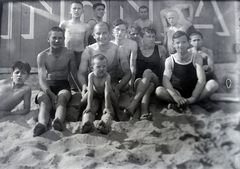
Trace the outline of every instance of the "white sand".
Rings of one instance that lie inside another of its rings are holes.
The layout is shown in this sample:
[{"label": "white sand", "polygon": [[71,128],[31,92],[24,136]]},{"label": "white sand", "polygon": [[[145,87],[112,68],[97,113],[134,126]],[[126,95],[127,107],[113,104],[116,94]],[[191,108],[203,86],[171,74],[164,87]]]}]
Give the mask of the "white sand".
[{"label": "white sand", "polygon": [[[31,112],[24,116],[10,116],[0,119],[0,169],[34,169],[38,168],[49,169],[77,169],[110,168],[137,169],[141,168],[164,169],[240,169],[240,126],[238,126],[240,118],[239,108],[236,103],[218,103],[223,109],[210,113],[196,105],[191,107],[193,111],[193,115],[189,116],[181,115],[171,110],[164,109],[164,103],[151,102],[150,110],[153,114],[153,121],[138,121],[136,116],[132,121],[126,122],[113,122],[112,131],[107,135],[103,135],[95,131],[88,134],[80,134],[77,129],[81,122],[67,122],[65,130],[61,132],[51,129],[39,137],[33,137],[33,128],[36,123],[32,118],[37,116],[39,110],[37,105],[32,102]],[[123,106],[129,99],[125,94],[120,104]],[[205,133],[211,133],[211,138],[201,138]],[[180,139],[187,135],[193,136],[186,139]],[[37,93],[33,92],[32,101]],[[239,130],[234,130],[237,126]]]}]

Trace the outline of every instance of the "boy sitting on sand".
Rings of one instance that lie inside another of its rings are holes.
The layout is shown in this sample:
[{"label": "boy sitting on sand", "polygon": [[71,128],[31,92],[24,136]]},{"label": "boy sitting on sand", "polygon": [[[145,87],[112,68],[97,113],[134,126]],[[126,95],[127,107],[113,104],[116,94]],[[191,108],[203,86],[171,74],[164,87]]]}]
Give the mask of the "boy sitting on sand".
[{"label": "boy sitting on sand", "polygon": [[[12,68],[11,76],[11,80],[8,79],[0,80],[0,118],[10,115],[24,115],[28,113],[29,113],[30,109],[31,91],[31,87],[28,85],[23,83],[28,79],[31,68],[29,64],[19,61],[16,62],[14,62],[11,68]],[[18,104],[23,101],[25,107],[21,110],[13,110]]]},{"label": "boy sitting on sand", "polygon": [[[83,113],[82,122],[82,124],[80,128],[81,133],[86,133],[90,132],[93,128],[93,122],[95,118],[95,113],[99,107],[101,102],[101,100],[103,100],[102,105],[103,111],[101,119],[98,124],[97,128],[101,133],[105,134],[109,133],[111,126],[112,120],[114,116],[113,114],[114,112],[113,108],[110,102],[111,84],[111,79],[110,75],[106,72],[107,70],[107,60],[105,56],[101,54],[95,54],[91,59],[91,65],[92,71],[88,76],[88,91],[83,98],[85,101],[87,98],[87,106]],[[93,106],[92,106],[94,103],[96,110],[92,110]]]},{"label": "boy sitting on sand", "polygon": [[[189,44],[188,37],[186,33],[182,31],[178,31],[173,34],[172,41],[173,39],[173,45],[177,52],[166,59],[165,64],[165,68],[163,76],[163,87],[158,87],[155,92],[157,97],[163,100],[176,103],[173,107],[183,107],[183,109],[187,110],[187,105],[193,104],[207,98],[217,90],[218,86],[216,82],[211,80],[206,82],[206,79],[204,71],[202,67],[202,59],[198,53],[194,53],[188,50]],[[172,109],[172,104],[168,106]]]}]

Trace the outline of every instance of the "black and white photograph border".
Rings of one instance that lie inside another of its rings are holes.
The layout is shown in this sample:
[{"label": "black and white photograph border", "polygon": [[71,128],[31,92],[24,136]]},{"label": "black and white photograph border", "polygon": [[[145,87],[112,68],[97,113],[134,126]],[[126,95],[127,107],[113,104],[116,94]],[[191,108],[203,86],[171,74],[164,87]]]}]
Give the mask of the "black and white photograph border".
[{"label": "black and white photograph border", "polygon": [[[210,105],[215,108],[210,111],[202,104],[193,104],[189,106],[191,113],[186,113],[181,109],[177,110],[164,101],[156,97],[155,92],[151,95],[149,103],[149,110],[152,119],[140,120],[141,112],[140,103],[131,119],[122,121],[112,120],[111,131],[107,134],[102,134],[96,129],[100,120],[96,119],[93,123],[93,130],[88,133],[81,133],[80,128],[82,122],[79,118],[79,104],[82,97],[80,92],[72,91],[72,96],[67,106],[67,113],[62,132],[54,129],[49,121],[46,132],[37,137],[33,137],[33,129],[38,123],[39,105],[35,103],[35,98],[40,89],[37,61],[38,54],[49,47],[47,39],[48,33],[51,28],[59,25],[62,21],[71,19],[69,8],[72,0],[32,0],[18,1],[1,0],[0,5],[0,80],[11,79],[11,64],[17,60],[27,62],[31,65],[30,77],[24,82],[32,88],[30,112],[24,115],[9,115],[4,117],[0,116],[0,168],[14,169],[18,168],[45,169],[51,168],[62,169],[103,169],[107,168],[126,169],[157,169],[240,169],[240,57],[240,2],[236,0],[147,0],[97,0],[81,1],[84,7],[84,12],[81,16],[80,21],[86,23],[94,16],[93,5],[99,2],[105,4],[105,12],[102,20],[110,25],[111,35],[114,39],[112,22],[119,18],[127,22],[130,27],[139,17],[139,6],[148,6],[148,19],[153,22],[152,27],[156,29],[155,44],[159,46],[164,46],[165,27],[161,17],[161,12],[165,7],[165,1],[184,6],[180,11],[182,16],[189,19],[196,30],[202,33],[204,46],[212,50],[213,56],[215,77],[219,87],[216,92],[212,94],[205,105]],[[125,110],[133,100],[134,96],[122,91],[118,100],[120,113],[124,114]],[[24,103],[22,102],[11,111],[23,109]],[[0,109],[3,101],[0,88]]]}]

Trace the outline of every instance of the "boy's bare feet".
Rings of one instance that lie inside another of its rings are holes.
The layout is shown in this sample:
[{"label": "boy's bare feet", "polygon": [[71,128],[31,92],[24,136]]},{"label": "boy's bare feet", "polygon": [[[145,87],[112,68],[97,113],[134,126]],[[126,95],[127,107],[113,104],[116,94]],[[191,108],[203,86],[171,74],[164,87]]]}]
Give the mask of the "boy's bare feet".
[{"label": "boy's bare feet", "polygon": [[85,111],[84,109],[82,120],[82,124],[80,128],[80,133],[88,133],[92,131],[93,127],[94,116],[91,110],[90,109],[86,109]]},{"label": "boy's bare feet", "polygon": [[102,117],[101,119],[97,125],[97,128],[99,132],[103,134],[107,134],[111,131],[111,127],[113,116],[110,109],[105,109],[104,108]]},{"label": "boy's bare feet", "polygon": [[55,119],[54,119],[52,123],[52,128],[53,126],[54,130],[62,131],[63,129],[63,127],[61,121],[57,118]]},{"label": "boy's bare feet", "polygon": [[33,132],[33,137],[39,136],[40,135],[46,132],[47,130],[47,126],[41,123],[36,123],[38,124],[34,127]]},{"label": "boy's bare feet", "polygon": [[134,114],[134,110],[130,107],[126,107],[128,108],[124,109],[124,113],[128,115],[130,117],[132,117]]},{"label": "boy's bare feet", "polygon": [[146,114],[142,114],[142,117],[141,115],[140,120],[147,120],[151,121],[152,119],[152,113],[147,114],[146,112]]}]

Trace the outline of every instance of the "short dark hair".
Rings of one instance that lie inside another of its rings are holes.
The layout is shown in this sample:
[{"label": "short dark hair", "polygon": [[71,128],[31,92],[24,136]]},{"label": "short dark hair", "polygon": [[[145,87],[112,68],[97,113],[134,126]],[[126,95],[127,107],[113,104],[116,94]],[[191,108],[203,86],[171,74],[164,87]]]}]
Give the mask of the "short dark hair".
[{"label": "short dark hair", "polygon": [[175,41],[173,40],[183,36],[186,36],[187,40],[189,40],[189,38],[186,32],[182,31],[178,31],[174,33],[172,37],[172,41]]},{"label": "short dark hair", "polygon": [[80,4],[83,8],[83,6],[82,2],[77,0],[72,0],[74,1],[71,1],[70,7],[71,7],[73,3]]},{"label": "short dark hair", "polygon": [[93,32],[94,32],[96,26],[101,26],[106,25],[108,29],[109,33],[110,31],[110,27],[108,23],[106,22],[100,21],[102,22],[98,22],[94,27]]},{"label": "short dark hair", "polygon": [[191,39],[191,36],[198,35],[203,39],[203,36],[201,32],[195,31],[193,32],[189,35],[189,39]]},{"label": "short dark hair", "polygon": [[148,13],[149,11],[149,10],[147,6],[141,6],[139,7],[139,11],[140,13],[140,9],[147,9]]},{"label": "short dark hair", "polygon": [[105,10],[105,5],[102,3],[95,3],[93,6],[93,10],[94,10],[99,6],[103,6]]},{"label": "short dark hair", "polygon": [[133,30],[137,30],[140,35],[141,29],[142,28],[136,25],[132,25],[128,28],[127,33],[130,34]]},{"label": "short dark hair", "polygon": [[51,32],[62,32],[62,33],[64,37],[64,33],[63,29],[57,26],[53,27],[52,27],[49,32],[48,34],[48,38],[50,36]]},{"label": "short dark hair", "polygon": [[30,73],[31,69],[31,67],[29,63],[20,61],[17,61],[13,63],[11,67],[12,71],[12,72],[17,68],[22,71],[26,71],[28,75]]},{"label": "short dark hair", "polygon": [[119,18],[115,20],[114,20],[112,24],[113,28],[117,27],[117,26],[122,24],[126,26],[126,29],[128,29],[128,23],[125,21]]},{"label": "short dark hair", "polygon": [[140,36],[143,37],[145,33],[154,33],[156,36],[156,30],[152,27],[143,27],[145,28],[141,29]]},{"label": "short dark hair", "polygon": [[106,60],[107,63],[107,59],[104,55],[100,54],[97,54],[91,57],[91,65],[92,65],[94,60],[98,60],[103,61],[101,60]]}]

